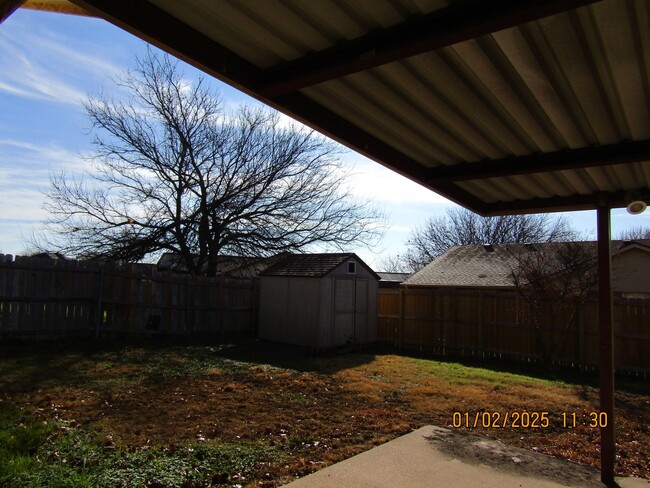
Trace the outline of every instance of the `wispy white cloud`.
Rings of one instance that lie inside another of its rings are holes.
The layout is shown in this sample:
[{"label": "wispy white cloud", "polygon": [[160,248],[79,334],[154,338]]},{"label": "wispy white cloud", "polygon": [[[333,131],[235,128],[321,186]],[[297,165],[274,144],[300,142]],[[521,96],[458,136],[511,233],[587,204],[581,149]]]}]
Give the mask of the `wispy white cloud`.
[{"label": "wispy white cloud", "polygon": [[[84,42],[76,38],[66,37],[51,31],[45,31],[42,36],[35,38],[30,34],[28,40],[34,44],[34,49],[46,52],[48,56],[60,56],[64,61],[64,71],[67,71],[67,67],[74,67],[77,71],[80,69],[86,74],[92,73],[99,78],[121,72],[124,68],[108,59],[106,48],[96,43]],[[98,56],[97,50],[102,51]]]},{"label": "wispy white cloud", "polygon": [[[36,100],[45,100],[62,103],[80,104],[85,96],[85,92],[81,88],[66,80],[53,70],[44,59],[31,59],[16,50],[12,40],[5,38],[0,38],[0,49],[5,55],[0,63],[0,89],[10,94]],[[39,57],[43,55],[39,53]]]},{"label": "wispy white cloud", "polygon": [[46,100],[48,97],[34,91],[17,87],[8,83],[0,81],[0,90],[11,95],[15,95],[20,97],[39,100]]},{"label": "wispy white cloud", "polygon": [[116,73],[119,69],[109,61],[99,56],[91,56],[78,49],[78,40],[55,33],[38,25],[39,29],[30,28],[24,20],[5,25],[0,31],[0,52],[4,53],[0,59],[0,91],[24,98],[67,104],[80,105],[87,95],[86,90],[88,80],[101,80],[108,74]]},{"label": "wispy white cloud", "polygon": [[391,225],[390,229],[392,233],[396,234],[397,235],[409,235],[413,229],[413,228],[408,226],[402,225]]},{"label": "wispy white cloud", "polygon": [[73,150],[56,144],[46,143],[41,144],[20,140],[0,139],[0,171],[7,173],[18,174],[25,171],[32,175],[34,171],[48,171],[52,170],[79,171],[89,167],[89,163],[84,157]]},{"label": "wispy white cloud", "polygon": [[23,187],[12,189],[3,187],[0,197],[0,206],[5,214],[10,215],[13,221],[30,222],[40,222],[45,218],[46,214],[41,205],[44,198],[43,194],[36,189],[28,189]]},{"label": "wispy white cloud", "polygon": [[44,195],[49,189],[50,172],[64,171],[74,173],[80,173],[89,163],[74,151],[52,144],[39,144],[18,140],[0,139],[0,207],[3,218],[11,219],[14,224],[8,227],[3,223],[3,231],[8,233],[18,225],[14,222],[21,221],[20,228],[31,222],[36,224],[44,220],[47,215],[43,208]]},{"label": "wispy white cloud", "polygon": [[449,200],[395,172],[350,151],[343,158],[346,165],[353,169],[348,183],[353,193],[363,198],[367,198],[379,203],[394,206],[416,204],[424,204],[439,205],[450,204]]},{"label": "wispy white cloud", "polygon": [[0,139],[0,225],[2,229],[0,240],[0,252],[19,254],[25,252],[26,242],[32,234],[42,229],[42,222],[49,216],[43,207],[45,195],[49,188],[50,172],[66,171],[72,173],[78,173],[87,166],[88,162],[72,150],[53,144],[41,144],[18,140]]}]

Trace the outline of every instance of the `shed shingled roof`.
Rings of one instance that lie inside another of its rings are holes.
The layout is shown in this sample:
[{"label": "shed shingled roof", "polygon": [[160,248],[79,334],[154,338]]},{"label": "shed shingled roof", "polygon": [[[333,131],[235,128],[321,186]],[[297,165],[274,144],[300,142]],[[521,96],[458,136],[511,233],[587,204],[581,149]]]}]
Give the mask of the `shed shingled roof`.
[{"label": "shed shingled roof", "polygon": [[319,253],[315,254],[294,254],[288,255],[283,259],[265,270],[261,275],[264,276],[286,276],[309,277],[320,277],[324,276],[351,258],[368,269],[371,273],[376,274],[354,253]]}]

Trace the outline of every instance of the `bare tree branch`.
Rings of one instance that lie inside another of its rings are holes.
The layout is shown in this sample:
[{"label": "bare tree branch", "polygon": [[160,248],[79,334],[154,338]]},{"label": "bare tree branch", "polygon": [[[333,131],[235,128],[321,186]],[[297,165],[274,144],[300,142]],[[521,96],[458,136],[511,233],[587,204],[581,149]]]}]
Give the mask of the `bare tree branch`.
[{"label": "bare tree branch", "polygon": [[633,227],[623,231],[618,234],[617,239],[626,241],[639,240],[645,240],[650,239],[650,227],[637,226],[639,227]]},{"label": "bare tree branch", "polygon": [[94,172],[79,181],[62,174],[51,176],[51,188],[44,205],[50,214],[47,225],[52,237],[40,246],[80,257],[99,257],[136,261],[163,251],[178,253],[190,272],[215,274],[218,255],[226,253],[251,256],[263,256],[283,251],[300,251],[317,244],[341,247],[357,244],[370,245],[378,234],[382,213],[368,203],[354,199],[344,185],[346,173],[338,160],[338,146],[311,131],[298,126],[282,127],[278,115],[266,110],[244,107],[232,116],[226,113],[219,97],[209,91],[203,78],[191,84],[170,57],[158,57],[150,51],[115,83],[129,94],[127,99],[116,100],[100,97],[88,100],[85,107],[94,132]]},{"label": "bare tree branch", "polygon": [[597,251],[596,242],[567,242],[549,243],[539,246],[518,246],[509,248],[516,259],[512,271],[512,278],[519,296],[528,305],[532,324],[536,331],[536,340],[543,361],[547,362],[553,357],[560,358],[564,355],[569,334],[562,334],[563,342],[558,342],[558,335],[552,333],[553,326],[568,329],[577,326],[576,321],[578,312],[597,289]]},{"label": "bare tree branch", "polygon": [[578,234],[571,229],[565,218],[554,218],[546,214],[532,215],[513,215],[493,217],[482,217],[466,209],[459,207],[449,207],[445,216],[431,218],[424,225],[413,230],[407,242],[407,250],[403,257],[405,267],[412,271],[417,271],[454,245],[526,243],[564,241],[577,239]]}]

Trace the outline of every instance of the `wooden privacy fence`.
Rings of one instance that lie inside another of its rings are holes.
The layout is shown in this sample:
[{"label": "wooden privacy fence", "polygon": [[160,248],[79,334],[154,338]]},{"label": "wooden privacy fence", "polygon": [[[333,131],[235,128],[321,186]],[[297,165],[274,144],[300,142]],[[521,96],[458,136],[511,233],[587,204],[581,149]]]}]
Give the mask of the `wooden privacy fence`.
[{"label": "wooden privacy fence", "polygon": [[159,272],[153,264],[122,264],[21,257],[14,260],[0,254],[0,336],[57,336],[69,334],[138,333],[187,335],[253,332],[256,328],[258,287],[257,280],[192,277]]},{"label": "wooden privacy fence", "polygon": [[[379,340],[391,344],[398,349],[447,356],[480,358],[501,357],[533,362],[543,361],[586,369],[596,369],[599,361],[597,302],[587,302],[572,316],[570,303],[560,304],[547,300],[535,309],[513,291],[500,291],[441,289],[407,289],[379,289],[378,314]],[[615,363],[617,371],[645,375],[650,375],[650,300],[616,300],[615,305]]]}]

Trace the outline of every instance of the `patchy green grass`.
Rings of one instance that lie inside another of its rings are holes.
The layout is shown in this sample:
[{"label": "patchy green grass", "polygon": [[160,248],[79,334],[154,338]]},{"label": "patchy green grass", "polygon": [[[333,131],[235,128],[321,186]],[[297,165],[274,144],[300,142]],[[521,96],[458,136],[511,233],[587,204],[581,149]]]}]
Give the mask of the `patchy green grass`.
[{"label": "patchy green grass", "polygon": [[0,408],[0,486],[21,488],[26,487],[112,487],[153,486],[158,487],[231,486],[246,481],[248,476],[282,460],[283,455],[264,443],[210,445],[203,443],[162,446],[144,446],[130,450],[117,447],[110,435],[101,440],[96,438],[88,431],[68,422],[38,420],[43,415],[36,411],[31,415],[10,408]]},{"label": "patchy green grass", "polygon": [[3,402],[0,406],[0,485],[6,484],[8,480],[17,479],[30,470],[33,459],[37,451],[46,440],[53,427],[31,415],[26,415],[11,404],[7,405]]},{"label": "patchy green grass", "polygon": [[[554,374],[517,366],[502,372],[503,364],[468,364],[363,352],[323,356],[306,355],[304,350],[252,341],[227,344],[75,343],[0,345],[0,486],[63,487],[137,486],[166,487],[245,486],[268,487],[282,484],[428,424],[450,426],[453,412],[550,411],[553,419],[549,429],[469,429],[504,442],[593,465],[598,465],[598,430],[585,428],[567,429],[557,425],[562,412],[586,413],[598,408],[598,394],[589,376]],[[649,477],[650,469],[644,461],[650,458],[650,393],[646,381],[626,380],[617,398],[618,473]]]}]

